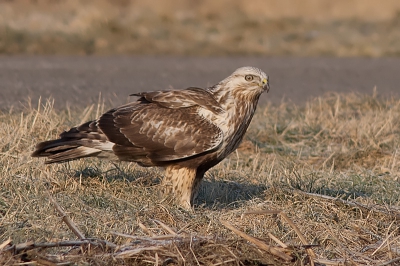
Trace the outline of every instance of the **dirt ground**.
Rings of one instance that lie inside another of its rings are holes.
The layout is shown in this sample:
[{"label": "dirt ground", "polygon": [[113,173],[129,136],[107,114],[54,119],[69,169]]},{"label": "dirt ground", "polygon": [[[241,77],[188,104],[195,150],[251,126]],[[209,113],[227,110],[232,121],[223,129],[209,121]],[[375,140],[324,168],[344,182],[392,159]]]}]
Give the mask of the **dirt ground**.
[{"label": "dirt ground", "polygon": [[259,67],[265,71],[270,77],[271,90],[268,95],[262,96],[261,103],[271,102],[277,104],[283,99],[295,102],[300,104],[311,98],[331,92],[341,93],[352,92],[359,92],[372,95],[375,86],[379,96],[387,97],[400,95],[400,77],[399,72],[400,58],[381,58],[377,59],[357,58],[310,58],[264,57],[179,57],[125,56],[100,57],[96,56],[70,56],[66,57],[58,56],[1,56],[0,61],[0,102],[1,110],[8,110],[12,106],[17,109],[26,104],[30,98],[33,105],[37,104],[39,97],[43,99],[51,97],[55,99],[55,108],[63,108],[67,105],[85,107],[90,104],[97,103],[100,93],[107,107],[124,103],[130,100],[128,94],[141,91],[160,90],[172,88],[181,89],[191,86],[203,87],[212,85],[224,78],[239,67],[247,65]]}]

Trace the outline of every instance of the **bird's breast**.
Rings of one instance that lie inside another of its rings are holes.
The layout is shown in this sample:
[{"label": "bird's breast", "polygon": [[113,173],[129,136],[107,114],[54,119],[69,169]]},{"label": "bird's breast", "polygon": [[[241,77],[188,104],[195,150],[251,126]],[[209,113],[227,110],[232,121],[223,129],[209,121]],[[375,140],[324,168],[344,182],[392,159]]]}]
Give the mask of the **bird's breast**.
[{"label": "bird's breast", "polygon": [[218,157],[223,158],[229,154],[237,148],[242,140],[245,133],[249,125],[254,114],[255,110],[254,106],[243,105],[239,106],[233,106],[230,108],[225,109],[225,112],[218,114],[216,114],[206,109],[202,108],[199,109],[198,114],[204,118],[211,122],[220,128],[224,135],[224,137],[221,146],[218,150]]},{"label": "bird's breast", "polygon": [[232,125],[232,120],[233,122],[232,116],[233,116],[232,112],[226,111],[218,114],[214,113],[208,109],[200,108],[198,112],[199,116],[209,121],[221,129],[221,130],[224,134],[224,141],[227,136],[231,135],[233,130]]}]

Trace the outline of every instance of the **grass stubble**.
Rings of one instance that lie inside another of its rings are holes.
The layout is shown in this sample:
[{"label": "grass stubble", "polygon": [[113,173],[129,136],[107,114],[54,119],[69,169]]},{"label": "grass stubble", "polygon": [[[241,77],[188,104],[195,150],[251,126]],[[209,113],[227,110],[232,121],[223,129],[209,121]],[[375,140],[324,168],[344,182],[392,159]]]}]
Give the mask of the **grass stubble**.
[{"label": "grass stubble", "polygon": [[[53,165],[44,165],[42,160],[30,158],[30,154],[37,142],[54,138],[63,130],[98,115],[104,108],[104,104],[92,105],[83,110],[56,110],[49,99],[37,108],[28,106],[23,110],[0,114],[0,264],[33,263],[47,265],[67,264],[82,265],[148,265],[260,265],[273,264],[308,265],[397,265],[400,255],[400,98],[383,99],[374,95],[346,94],[329,94],[300,105],[289,102],[259,107],[245,140],[238,151],[209,171],[202,185],[196,208],[190,212],[178,208],[169,197],[160,193],[161,168],[141,168],[133,163],[119,163],[88,159]],[[78,234],[69,228],[76,226]]]}]

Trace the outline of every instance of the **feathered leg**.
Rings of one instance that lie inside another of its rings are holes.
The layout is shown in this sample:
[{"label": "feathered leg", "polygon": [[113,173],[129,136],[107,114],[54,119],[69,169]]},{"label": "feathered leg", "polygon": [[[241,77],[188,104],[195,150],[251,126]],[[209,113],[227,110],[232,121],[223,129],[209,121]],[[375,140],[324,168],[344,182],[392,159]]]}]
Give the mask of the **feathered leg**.
[{"label": "feathered leg", "polygon": [[168,166],[166,169],[163,184],[166,188],[168,192],[172,192],[176,199],[176,202],[184,208],[187,209],[191,209],[194,199],[197,195],[200,183],[204,174],[203,170],[202,172],[197,171],[197,169],[184,167],[174,165],[176,166]]}]

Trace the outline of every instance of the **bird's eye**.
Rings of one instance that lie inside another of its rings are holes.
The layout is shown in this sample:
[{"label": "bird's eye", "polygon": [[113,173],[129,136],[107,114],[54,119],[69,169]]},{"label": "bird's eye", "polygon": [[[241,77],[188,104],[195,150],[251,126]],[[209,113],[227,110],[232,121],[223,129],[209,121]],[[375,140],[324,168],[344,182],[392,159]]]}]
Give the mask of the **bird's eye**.
[{"label": "bird's eye", "polygon": [[254,77],[251,75],[246,75],[245,78],[246,81],[252,81]]}]

